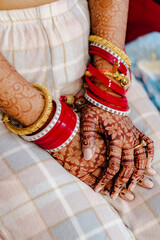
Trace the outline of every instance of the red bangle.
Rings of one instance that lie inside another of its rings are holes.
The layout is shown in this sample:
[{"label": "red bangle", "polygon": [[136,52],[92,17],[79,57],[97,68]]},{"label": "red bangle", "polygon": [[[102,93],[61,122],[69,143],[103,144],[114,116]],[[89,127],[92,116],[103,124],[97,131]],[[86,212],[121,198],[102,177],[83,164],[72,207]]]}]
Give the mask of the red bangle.
[{"label": "red bangle", "polygon": [[[45,149],[49,150],[52,149],[56,148],[64,143],[71,135],[75,127],[77,121],[76,116],[76,115],[74,112],[75,115],[71,117],[72,116],[67,115],[67,119],[69,116],[69,118],[67,122],[66,119],[61,120],[63,121],[62,123],[56,131],[51,132],[47,139],[44,141],[39,143],[38,145],[39,145]],[[70,126],[70,122],[72,122],[72,123]]]},{"label": "red bangle", "polygon": [[86,92],[88,95],[89,96],[98,102],[106,106],[119,111],[128,111],[129,110],[129,106],[127,104],[127,107],[123,108],[112,105],[108,103],[102,99],[98,97],[88,89],[86,89]]},{"label": "red bangle", "polygon": [[95,46],[90,46],[89,49],[89,53],[91,54],[95,54],[103,58],[112,64],[116,63],[115,62],[119,63],[118,70],[125,75],[127,74],[127,69],[125,65],[123,63],[119,62],[117,58],[111,54],[100,48]]},{"label": "red bangle", "polygon": [[90,64],[88,66],[88,70],[90,71],[92,75],[98,79],[107,86],[111,88],[114,91],[119,94],[123,96],[125,95],[126,91],[123,87],[121,87],[110,79],[110,78],[107,77],[94,67]]},{"label": "red bangle", "polygon": [[99,88],[91,82],[91,80],[87,77],[85,77],[85,79],[89,89],[96,95],[108,102],[114,105],[117,105],[121,107],[127,107],[128,103],[127,105],[127,98],[123,96],[124,97],[119,98],[107,93]]},{"label": "red bangle", "polygon": [[76,133],[78,129],[79,123],[79,121],[76,115],[72,110],[72,109],[68,107],[65,103],[61,102],[62,109],[61,113],[56,123],[53,127],[47,134],[40,138],[34,141],[35,143],[45,149],[49,150],[56,151],[55,149],[59,150],[60,149],[65,146],[72,140]]}]

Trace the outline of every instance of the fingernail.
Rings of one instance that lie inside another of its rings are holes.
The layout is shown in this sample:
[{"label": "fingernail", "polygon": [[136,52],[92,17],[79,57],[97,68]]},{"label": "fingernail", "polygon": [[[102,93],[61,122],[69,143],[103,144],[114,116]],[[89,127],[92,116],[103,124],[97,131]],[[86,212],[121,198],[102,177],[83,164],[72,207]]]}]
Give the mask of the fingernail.
[{"label": "fingernail", "polygon": [[109,196],[109,191],[106,191],[104,192],[106,196]]},{"label": "fingernail", "polygon": [[151,188],[152,188],[154,184],[153,183],[150,179],[146,178],[145,178],[143,182],[146,187]]},{"label": "fingernail", "polygon": [[133,191],[136,186],[136,184],[134,184],[129,187],[130,191]]},{"label": "fingernail", "polygon": [[147,169],[150,169],[151,167],[151,162],[148,162]]},{"label": "fingernail", "polygon": [[83,150],[84,159],[86,160],[90,160],[92,157],[92,150],[89,148]]},{"label": "fingernail", "polygon": [[126,192],[125,195],[126,198],[131,201],[134,199],[134,195],[130,192]]},{"label": "fingernail", "polygon": [[104,186],[100,186],[94,189],[96,191],[94,192],[99,192],[103,187]]},{"label": "fingernail", "polygon": [[118,197],[119,193],[116,193],[110,197],[114,200]]},{"label": "fingernail", "polygon": [[148,169],[147,168],[147,172],[151,175],[153,176],[157,173],[156,172],[152,167]]}]

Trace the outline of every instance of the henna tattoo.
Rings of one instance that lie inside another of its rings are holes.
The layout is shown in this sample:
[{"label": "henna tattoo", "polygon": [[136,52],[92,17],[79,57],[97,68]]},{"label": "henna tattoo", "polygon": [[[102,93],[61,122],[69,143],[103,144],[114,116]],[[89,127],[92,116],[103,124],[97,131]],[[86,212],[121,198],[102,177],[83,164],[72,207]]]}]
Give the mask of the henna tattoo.
[{"label": "henna tattoo", "polygon": [[[127,20],[129,0],[89,0],[89,5],[91,18],[92,28],[92,33],[108,40],[119,47],[120,48],[124,50],[125,38],[126,32]],[[96,55],[94,57],[94,62],[97,69],[101,69],[106,68],[112,69],[112,65],[107,61]],[[100,88],[105,91],[108,92],[112,93],[114,92],[99,81],[100,80],[95,79],[94,83]],[[113,78],[112,81],[116,81]]]},{"label": "henna tattoo", "polygon": [[[140,137],[141,133],[136,128],[128,117],[124,117],[114,114],[109,113],[90,104],[87,104],[82,110],[82,125],[81,129],[82,133],[82,144],[92,145],[93,139],[95,143],[95,155],[88,161],[84,160],[81,149],[80,136],[80,129],[70,144],[61,150],[52,154],[53,157],[68,171],[79,178],[94,189],[95,191],[99,191],[103,194],[111,194],[120,193],[121,198],[127,199],[125,194],[124,188],[131,177],[132,183],[136,183],[144,177],[143,174],[145,166],[145,159],[144,155],[141,155],[143,149],[141,150],[137,149],[136,156],[133,149],[135,141]],[[139,136],[134,136],[136,131]],[[137,158],[136,164],[134,164],[135,158]],[[91,136],[91,140],[87,139]]]},{"label": "henna tattoo", "polygon": [[92,29],[93,34],[103,37],[110,41],[114,44],[118,46],[119,48],[124,49],[125,38],[127,21],[127,16],[128,10],[129,0],[89,0],[90,14],[91,15]]},{"label": "henna tattoo", "polygon": [[[143,155],[139,152],[138,148],[135,152],[133,149],[135,145],[136,141],[141,141],[142,138],[146,138],[133,124],[131,120],[127,117],[125,117],[114,114],[109,113],[90,104],[87,105],[83,114],[82,127],[83,129],[83,121],[87,127],[87,122],[91,122],[94,118],[98,124],[98,131],[104,135],[107,144],[107,148],[108,164],[106,168],[101,174],[100,179],[95,187],[96,192],[100,190],[103,192],[108,191],[112,191],[112,195],[115,193],[119,193],[129,180],[131,177],[131,185],[136,184],[142,176],[146,165],[146,156],[144,156],[144,151],[142,148]],[[153,156],[154,149],[153,148],[153,142],[147,136],[148,142],[148,146],[150,149],[151,156]],[[88,135],[90,129],[86,130]],[[93,111],[96,111],[94,116]],[[113,187],[113,181],[115,182]],[[85,136],[85,131],[83,135]],[[82,141],[83,144],[83,138]]]},{"label": "henna tattoo", "polygon": [[19,74],[16,71],[7,61],[1,54],[0,57],[0,109],[7,114],[23,124],[25,126],[30,125],[36,121],[38,119],[42,112],[44,107],[44,100],[42,95],[33,87]]}]

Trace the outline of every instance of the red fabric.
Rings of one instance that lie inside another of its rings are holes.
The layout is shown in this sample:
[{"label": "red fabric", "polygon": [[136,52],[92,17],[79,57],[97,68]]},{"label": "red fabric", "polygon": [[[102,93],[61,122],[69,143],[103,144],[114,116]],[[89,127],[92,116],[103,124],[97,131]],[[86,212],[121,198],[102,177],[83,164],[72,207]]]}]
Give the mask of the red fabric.
[{"label": "red fabric", "polygon": [[151,0],[130,0],[129,10],[128,21],[127,31],[126,38],[126,42],[129,42],[133,40],[142,35],[149,33],[149,32],[158,31],[160,32],[160,5]]}]

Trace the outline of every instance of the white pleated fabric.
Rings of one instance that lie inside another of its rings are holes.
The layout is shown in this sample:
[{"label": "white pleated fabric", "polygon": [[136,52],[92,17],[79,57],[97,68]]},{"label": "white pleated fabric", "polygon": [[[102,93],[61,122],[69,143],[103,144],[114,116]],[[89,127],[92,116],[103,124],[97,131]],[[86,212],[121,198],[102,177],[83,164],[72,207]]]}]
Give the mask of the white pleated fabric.
[{"label": "white pleated fabric", "polygon": [[33,8],[4,11],[0,11],[0,51],[3,55],[27,81],[41,84],[47,87],[53,97],[70,93],[74,95],[81,89],[82,83],[82,77],[85,71],[87,63],[89,58],[88,54],[88,50],[89,20],[88,5],[86,0],[59,0],[52,3]]}]

